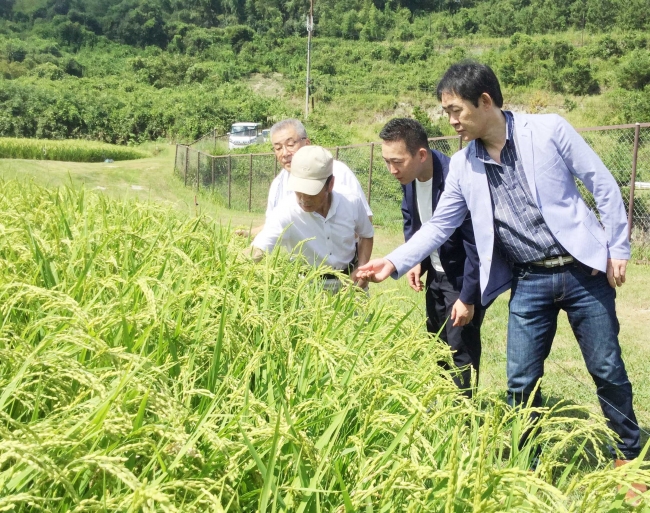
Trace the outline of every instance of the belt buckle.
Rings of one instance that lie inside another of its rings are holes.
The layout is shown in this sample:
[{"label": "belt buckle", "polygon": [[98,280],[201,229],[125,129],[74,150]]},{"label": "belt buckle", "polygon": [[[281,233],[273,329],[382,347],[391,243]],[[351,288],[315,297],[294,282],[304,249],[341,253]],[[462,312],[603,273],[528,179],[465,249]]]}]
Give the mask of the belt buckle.
[{"label": "belt buckle", "polygon": [[557,267],[558,266],[562,267],[568,265],[575,260],[570,256],[557,255],[557,257],[548,259],[544,261],[544,265],[549,268]]}]

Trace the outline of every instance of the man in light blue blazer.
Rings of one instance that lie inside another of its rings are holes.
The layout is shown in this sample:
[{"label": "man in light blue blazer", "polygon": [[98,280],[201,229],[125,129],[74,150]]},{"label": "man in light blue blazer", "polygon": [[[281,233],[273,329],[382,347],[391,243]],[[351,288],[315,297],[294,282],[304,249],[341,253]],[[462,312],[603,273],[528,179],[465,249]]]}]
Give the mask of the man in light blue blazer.
[{"label": "man in light blue blazer", "polygon": [[[479,257],[482,303],[487,304],[501,293],[511,288],[507,354],[508,398],[512,405],[526,403],[533,392],[532,405],[541,406],[541,395],[536,386],[544,371],[544,364],[554,338],[559,310],[566,311],[589,371],[596,384],[599,401],[610,426],[619,436],[618,448],[626,460],[638,457],[640,450],[640,433],[632,405],[632,389],[622,360],[618,337],[619,326],[615,310],[615,288],[625,282],[625,270],[630,254],[625,211],[619,189],[613,177],[590,147],[566,121],[557,115],[521,115],[502,110],[503,100],[497,78],[489,67],[469,62],[454,65],[446,73],[439,84],[437,93],[453,127],[470,144],[452,157],[444,191],[433,216],[408,242],[382,259],[373,260],[360,268],[361,275],[378,282],[389,277],[401,277],[443,243],[463,221],[468,211],[471,215]],[[600,222],[583,200],[575,182],[577,177],[594,196],[600,215]]]}]

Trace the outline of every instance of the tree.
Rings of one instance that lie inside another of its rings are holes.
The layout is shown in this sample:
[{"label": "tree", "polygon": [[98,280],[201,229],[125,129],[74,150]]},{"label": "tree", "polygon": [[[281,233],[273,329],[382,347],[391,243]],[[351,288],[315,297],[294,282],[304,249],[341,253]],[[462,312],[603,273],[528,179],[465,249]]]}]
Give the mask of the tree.
[{"label": "tree", "polygon": [[375,41],[384,39],[384,33],[382,19],[382,13],[371,3],[368,8],[366,13],[367,17],[367,20],[363,27],[360,34],[360,39],[370,41]]},{"label": "tree", "polygon": [[13,12],[13,8],[16,0],[0,0],[0,18],[11,19]]},{"label": "tree", "polygon": [[122,20],[120,21],[116,31],[118,39],[127,44],[142,47],[150,45],[157,46],[162,48],[166,47],[168,41],[168,37],[165,30],[165,24],[160,7],[152,2],[142,2],[138,8],[127,12]]},{"label": "tree", "polygon": [[360,31],[358,19],[356,11],[348,11],[343,16],[341,27],[341,34],[344,38],[349,39],[358,39]]},{"label": "tree", "polygon": [[238,25],[234,26],[227,27],[226,31],[226,35],[234,51],[238,53],[246,42],[252,41],[255,35],[254,31],[248,27],[243,25]]},{"label": "tree", "polygon": [[617,26],[624,30],[646,30],[650,29],[650,0],[627,0],[621,3],[618,13],[617,20]]},{"label": "tree", "polygon": [[590,30],[596,32],[604,32],[612,28],[612,27],[616,21],[616,16],[612,14],[618,12],[618,5],[612,0],[585,0],[585,26]]}]

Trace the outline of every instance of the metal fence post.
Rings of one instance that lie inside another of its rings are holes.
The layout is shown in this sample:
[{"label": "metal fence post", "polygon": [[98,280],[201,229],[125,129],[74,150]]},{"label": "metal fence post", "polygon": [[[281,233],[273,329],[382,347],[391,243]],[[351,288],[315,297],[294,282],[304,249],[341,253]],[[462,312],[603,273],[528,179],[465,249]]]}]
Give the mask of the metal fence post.
[{"label": "metal fence post", "polygon": [[211,186],[213,190],[214,188],[215,178],[214,173],[215,175],[215,158],[213,155],[211,158]]},{"label": "metal fence post", "polygon": [[201,151],[197,152],[197,171],[196,175],[197,183],[197,191],[199,190],[200,184],[200,161]]},{"label": "metal fence post", "polygon": [[335,159],[338,160],[339,158],[339,148],[337,145],[335,153]]},{"label": "metal fence post", "polygon": [[184,173],[184,185],[187,186],[187,178],[188,170],[189,150],[189,146],[186,146],[185,160]]},{"label": "metal fence post", "polygon": [[368,204],[370,204],[371,198],[371,194],[372,176],[373,172],[374,154],[374,150],[375,144],[373,141],[370,146],[370,163],[369,168],[368,185],[368,189],[367,196]]},{"label": "metal fence post", "polygon": [[174,172],[176,172],[177,168],[178,149],[178,144],[176,144],[175,153],[174,168]]},{"label": "metal fence post", "polygon": [[230,210],[231,206],[231,195],[232,175],[232,166],[231,155],[228,155],[228,207]]},{"label": "metal fence post", "polygon": [[248,205],[248,211],[250,212],[252,208],[252,193],[253,171],[253,154],[251,153],[249,157],[249,184]]},{"label": "metal fence post", "polygon": [[463,146],[462,136],[459,136],[459,151],[462,150]]},{"label": "metal fence post", "polygon": [[630,192],[628,208],[628,240],[631,240],[631,235],[633,220],[634,207],[635,187],[637,168],[638,152],[640,132],[640,123],[636,122],[635,127],[634,141],[633,152],[632,169],[630,181]]}]

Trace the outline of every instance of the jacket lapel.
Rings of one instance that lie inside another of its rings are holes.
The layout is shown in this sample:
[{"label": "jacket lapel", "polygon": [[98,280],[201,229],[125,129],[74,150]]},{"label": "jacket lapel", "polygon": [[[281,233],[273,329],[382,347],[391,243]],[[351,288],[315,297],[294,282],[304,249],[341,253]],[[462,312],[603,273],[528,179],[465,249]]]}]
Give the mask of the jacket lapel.
[{"label": "jacket lapel", "polygon": [[442,193],[444,189],[444,177],[442,173],[442,169],[437,169],[435,165],[433,170],[432,187],[432,212],[435,212],[436,207]]},{"label": "jacket lapel", "polygon": [[414,179],[411,183],[406,186],[407,190],[410,194],[410,196],[407,200],[413,222],[413,227],[415,231],[419,230],[422,224],[419,216],[419,212],[417,207],[416,188]]},{"label": "jacket lapel", "polygon": [[485,170],[485,165],[476,156],[474,148],[470,148],[470,160],[472,175],[469,182],[471,186],[471,197],[468,203],[471,213],[472,218],[478,220],[481,225],[485,225],[489,230],[493,225],[493,215],[491,199],[491,195]]},{"label": "jacket lapel", "polygon": [[515,116],[515,135],[517,142],[517,147],[518,157],[522,163],[532,196],[535,202],[538,203],[535,179],[535,173],[533,147],[532,134],[527,122],[519,116]]}]

